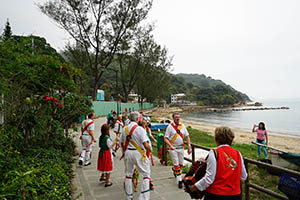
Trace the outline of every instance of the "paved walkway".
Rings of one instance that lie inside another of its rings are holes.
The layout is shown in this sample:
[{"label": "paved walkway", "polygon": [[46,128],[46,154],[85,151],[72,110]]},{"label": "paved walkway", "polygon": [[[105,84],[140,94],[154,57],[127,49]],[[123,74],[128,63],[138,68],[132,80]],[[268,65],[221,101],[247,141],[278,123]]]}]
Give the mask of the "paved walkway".
[{"label": "paved walkway", "polygon": [[[105,183],[99,183],[100,174],[97,170],[97,157],[99,148],[97,143],[93,147],[92,164],[88,166],[79,166],[77,161],[73,164],[74,174],[73,184],[75,191],[74,197],[83,194],[78,198],[81,200],[120,200],[125,199],[125,195],[123,187],[124,177],[124,165],[123,161],[124,160],[120,161],[121,151],[119,150],[114,160],[114,168],[111,177],[112,186],[107,188],[103,187]],[[189,195],[182,190],[184,189],[178,189],[175,179],[171,172],[171,166],[164,166],[160,164],[158,159],[155,156],[154,159],[155,165],[151,167],[151,177],[155,188],[154,191],[151,191],[151,199],[156,200],[179,200],[190,199]],[[97,142],[100,134],[100,127],[106,122],[106,118],[99,118],[95,120],[95,137]],[[75,133],[76,137],[74,139],[76,142],[79,151],[80,151],[81,145],[79,138],[79,133]],[[138,199],[139,192],[134,194],[134,199]],[[111,135],[114,139],[114,135],[111,129]],[[139,180],[139,190],[140,186],[141,180]]]}]

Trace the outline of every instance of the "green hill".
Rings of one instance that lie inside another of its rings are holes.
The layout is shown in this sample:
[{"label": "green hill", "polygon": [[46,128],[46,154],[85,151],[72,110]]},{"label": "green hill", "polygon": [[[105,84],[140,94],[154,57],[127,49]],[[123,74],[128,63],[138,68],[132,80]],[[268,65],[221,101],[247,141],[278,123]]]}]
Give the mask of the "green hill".
[{"label": "green hill", "polygon": [[186,93],[188,100],[195,101],[200,105],[229,105],[247,102],[251,99],[245,94],[241,92],[236,90],[229,85],[220,80],[216,80],[210,77],[208,77],[203,74],[199,75],[200,74],[186,74],[180,73],[182,74],[171,75],[171,84],[170,93]]}]

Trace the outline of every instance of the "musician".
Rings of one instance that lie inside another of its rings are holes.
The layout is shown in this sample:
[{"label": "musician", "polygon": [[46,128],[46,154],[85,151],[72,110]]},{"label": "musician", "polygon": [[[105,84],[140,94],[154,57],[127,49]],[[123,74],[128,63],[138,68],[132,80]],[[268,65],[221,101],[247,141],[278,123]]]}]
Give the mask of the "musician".
[{"label": "musician", "polygon": [[88,119],[83,121],[82,124],[82,133],[81,137],[82,149],[79,159],[79,165],[82,165],[85,159],[85,161],[84,166],[87,166],[91,164],[90,159],[91,159],[92,151],[92,146],[93,142],[97,142],[96,141],[94,137],[94,133],[95,125],[93,120],[96,119],[96,115],[93,113],[89,113],[88,115]]},{"label": "musician", "polygon": [[168,144],[169,148],[169,152],[171,156],[173,162],[173,166],[172,168],[174,175],[175,176],[177,180],[178,186],[181,190],[182,186],[182,182],[181,169],[183,165],[184,155],[184,137],[185,137],[188,144],[188,154],[190,154],[191,150],[189,134],[186,128],[183,124],[180,124],[180,117],[179,113],[175,113],[172,115],[174,123],[173,121],[167,128],[166,131],[164,138],[165,142]]},{"label": "musician", "polygon": [[218,147],[216,148],[217,153],[215,154],[213,150],[210,151],[207,160],[207,164],[206,173],[204,177],[190,187],[191,191],[195,191],[198,190],[202,191],[206,191],[204,200],[240,200],[240,196],[241,192],[240,187],[240,180],[246,180],[247,174],[241,153],[235,149],[231,147],[232,142],[234,138],[234,134],[229,127],[220,127],[215,129],[215,141]]},{"label": "musician", "polygon": [[136,166],[139,173],[142,177],[141,193],[140,194],[139,199],[148,200],[150,199],[150,190],[151,192],[150,183],[151,183],[150,176],[151,173],[150,168],[150,159],[146,156],[148,152],[151,153],[153,148],[148,144],[148,138],[145,130],[137,124],[140,120],[140,114],[137,112],[132,112],[129,116],[131,123],[123,129],[120,140],[123,151],[123,156],[120,158],[122,159],[124,155],[125,163],[125,182],[124,187],[126,195],[126,199],[129,200],[133,199],[132,181],[134,170],[134,165]]}]

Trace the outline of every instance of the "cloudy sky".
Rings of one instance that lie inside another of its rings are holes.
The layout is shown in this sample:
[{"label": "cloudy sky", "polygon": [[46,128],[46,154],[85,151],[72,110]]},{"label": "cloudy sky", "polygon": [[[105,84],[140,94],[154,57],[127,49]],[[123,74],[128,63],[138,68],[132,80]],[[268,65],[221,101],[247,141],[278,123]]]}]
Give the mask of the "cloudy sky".
[{"label": "cloudy sky", "polygon": [[[174,55],[173,68],[173,73],[195,73],[204,74],[213,78],[222,80],[255,99],[276,98],[300,98],[300,10],[300,0],[195,0],[155,0],[148,21],[156,21],[155,37],[158,43],[166,46],[169,50],[170,55]],[[62,49],[65,43],[69,40],[68,35],[53,24],[48,17],[41,14],[34,4],[38,2],[45,2],[45,0],[2,0],[0,10],[0,31],[2,32],[8,17],[14,34],[24,35],[33,34],[45,37],[50,44],[58,50]]]}]

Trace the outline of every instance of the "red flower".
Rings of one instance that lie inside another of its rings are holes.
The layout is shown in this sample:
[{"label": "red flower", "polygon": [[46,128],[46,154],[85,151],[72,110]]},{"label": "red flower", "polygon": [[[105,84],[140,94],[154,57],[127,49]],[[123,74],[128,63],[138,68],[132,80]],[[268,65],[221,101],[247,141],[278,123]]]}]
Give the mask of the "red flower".
[{"label": "red flower", "polygon": [[64,106],[60,103],[57,103],[56,105],[61,108]]},{"label": "red flower", "polygon": [[51,100],[51,98],[47,96],[45,99],[46,101]]},{"label": "red flower", "polygon": [[41,95],[42,99],[43,98],[47,97],[45,95]]},{"label": "red flower", "polygon": [[55,97],[51,98],[52,101],[54,101],[58,102],[58,99]]}]

